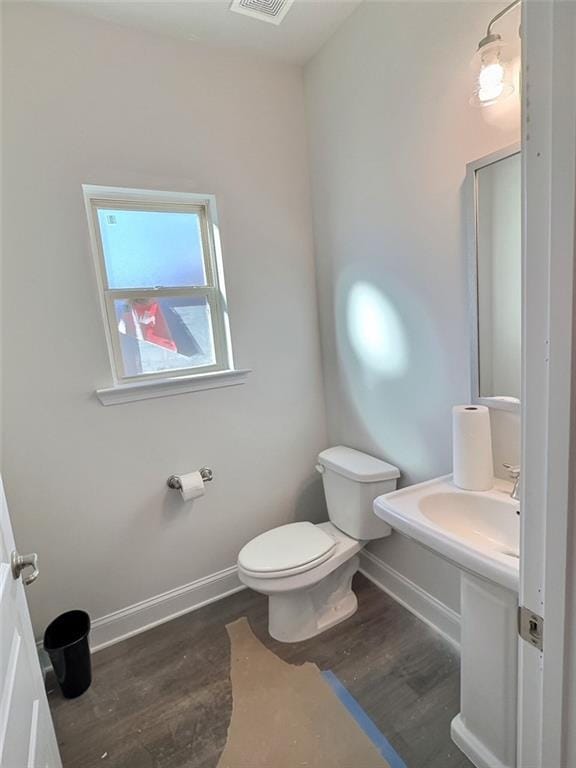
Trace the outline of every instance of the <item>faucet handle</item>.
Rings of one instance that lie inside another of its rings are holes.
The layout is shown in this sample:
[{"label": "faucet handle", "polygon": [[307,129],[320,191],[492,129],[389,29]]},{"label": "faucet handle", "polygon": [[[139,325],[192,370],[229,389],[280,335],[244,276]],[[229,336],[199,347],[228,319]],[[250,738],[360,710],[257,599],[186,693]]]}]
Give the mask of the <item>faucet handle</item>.
[{"label": "faucet handle", "polygon": [[503,466],[508,472],[511,479],[516,480],[520,477],[520,473],[521,467],[517,465],[511,465],[504,462]]}]

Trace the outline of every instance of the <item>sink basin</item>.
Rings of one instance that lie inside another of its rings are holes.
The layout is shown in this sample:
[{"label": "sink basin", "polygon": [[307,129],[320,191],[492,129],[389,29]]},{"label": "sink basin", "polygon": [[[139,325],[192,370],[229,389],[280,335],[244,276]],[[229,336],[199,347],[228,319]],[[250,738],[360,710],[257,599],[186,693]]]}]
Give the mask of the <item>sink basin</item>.
[{"label": "sink basin", "polygon": [[493,489],[486,492],[463,491],[454,485],[450,476],[445,476],[378,497],[374,503],[375,513],[393,528],[437,553],[463,569],[515,592],[518,592],[519,566],[519,502],[510,498],[511,484],[498,479]]}]

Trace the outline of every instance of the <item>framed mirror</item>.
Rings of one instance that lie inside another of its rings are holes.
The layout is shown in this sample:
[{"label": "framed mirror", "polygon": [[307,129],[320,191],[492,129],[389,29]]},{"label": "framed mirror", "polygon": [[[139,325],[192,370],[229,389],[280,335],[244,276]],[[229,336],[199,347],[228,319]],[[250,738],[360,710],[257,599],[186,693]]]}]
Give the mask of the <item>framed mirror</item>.
[{"label": "framed mirror", "polygon": [[494,408],[516,411],[520,408],[521,373],[521,157],[519,144],[467,164],[467,202],[469,225],[469,267],[471,334],[471,380],[473,401]]}]

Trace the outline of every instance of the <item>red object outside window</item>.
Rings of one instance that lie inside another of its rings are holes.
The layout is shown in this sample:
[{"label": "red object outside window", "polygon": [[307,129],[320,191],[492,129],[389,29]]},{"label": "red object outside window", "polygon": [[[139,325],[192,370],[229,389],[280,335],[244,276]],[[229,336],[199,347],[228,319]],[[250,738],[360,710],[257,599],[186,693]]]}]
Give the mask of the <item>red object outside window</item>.
[{"label": "red object outside window", "polygon": [[157,345],[172,351],[176,352],[177,348],[158,302],[142,299],[138,299],[127,303],[120,325],[120,330],[131,336]]}]

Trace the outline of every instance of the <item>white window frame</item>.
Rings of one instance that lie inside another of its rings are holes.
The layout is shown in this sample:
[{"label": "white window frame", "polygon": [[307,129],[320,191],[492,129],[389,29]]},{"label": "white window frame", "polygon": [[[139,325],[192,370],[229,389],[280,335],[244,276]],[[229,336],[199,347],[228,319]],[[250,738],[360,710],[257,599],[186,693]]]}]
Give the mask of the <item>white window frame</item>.
[{"label": "white window frame", "polygon": [[[101,402],[106,405],[139,399],[242,383],[248,371],[240,371],[234,368],[215,196],[214,195],[88,185],[83,185],[83,190],[100,303],[113,380],[112,386],[95,391]],[[113,210],[140,210],[195,213],[199,215],[206,282],[203,286],[162,287],[151,289],[116,289],[109,286],[97,210],[102,208]],[[205,297],[210,307],[215,357],[215,364],[128,376],[125,370],[114,304],[115,300],[143,297],[164,298],[182,297]]]}]

